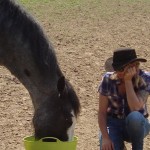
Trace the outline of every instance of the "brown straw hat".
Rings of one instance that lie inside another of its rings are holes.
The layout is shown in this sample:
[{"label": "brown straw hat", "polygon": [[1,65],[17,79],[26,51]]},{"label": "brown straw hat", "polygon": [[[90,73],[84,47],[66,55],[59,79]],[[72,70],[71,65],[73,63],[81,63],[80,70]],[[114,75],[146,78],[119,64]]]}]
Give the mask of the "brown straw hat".
[{"label": "brown straw hat", "polygon": [[113,57],[108,58],[105,63],[105,70],[108,72],[117,71],[123,68],[130,63],[137,61],[144,62],[148,61],[147,60],[143,58],[137,58],[137,56],[135,50],[136,49],[126,48],[118,48],[120,49],[116,49],[113,53]]}]

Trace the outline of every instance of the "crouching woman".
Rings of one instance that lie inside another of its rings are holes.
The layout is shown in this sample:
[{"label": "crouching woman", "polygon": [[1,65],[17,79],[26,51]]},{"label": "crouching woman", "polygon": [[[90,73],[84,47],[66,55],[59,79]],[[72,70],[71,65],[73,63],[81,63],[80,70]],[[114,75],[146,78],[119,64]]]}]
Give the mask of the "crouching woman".
[{"label": "crouching woman", "polygon": [[100,83],[99,90],[99,105],[98,120],[100,131],[100,150],[123,150],[125,146],[124,141],[131,142],[133,150],[143,150],[143,142],[145,137],[149,134],[150,128],[150,124],[148,119],[148,115],[146,103],[150,92],[150,73],[144,71],[139,68],[141,62],[146,62],[146,59],[142,58],[138,58],[134,49],[128,48],[121,48],[114,51],[113,56],[106,61],[105,66],[106,71],[112,71],[106,73],[103,77]]}]

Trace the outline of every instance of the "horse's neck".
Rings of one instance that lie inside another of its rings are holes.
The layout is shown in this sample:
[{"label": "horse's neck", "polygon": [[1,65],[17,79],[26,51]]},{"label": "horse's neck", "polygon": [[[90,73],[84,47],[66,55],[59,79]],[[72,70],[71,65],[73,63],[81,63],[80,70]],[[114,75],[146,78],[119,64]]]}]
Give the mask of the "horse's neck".
[{"label": "horse's neck", "polygon": [[[27,72],[27,68],[26,70],[22,69],[24,68],[24,65],[21,65],[21,64],[18,60],[17,64],[14,64],[10,65],[10,64],[6,66],[10,72],[20,80],[20,81],[25,87],[27,89],[33,100],[33,103],[35,103],[34,101],[36,98],[36,105],[38,102],[38,100],[41,101],[41,99],[48,97],[50,95],[51,91],[56,89],[57,88],[57,84],[58,77],[56,73],[54,76],[49,75],[49,79],[46,74],[46,76],[42,75],[42,73],[39,73],[39,72],[38,68],[31,66],[30,65],[30,69],[29,67],[30,73],[28,74]],[[29,76],[28,76],[29,74],[31,75]],[[32,69],[32,73],[31,71]]]},{"label": "horse's neck", "polygon": [[[13,75],[17,77],[20,81],[27,89],[31,95],[35,99],[40,99],[44,95],[45,97],[49,94],[51,90],[56,88],[58,78],[57,71],[59,69],[55,55],[54,51],[38,24],[36,24],[34,20],[30,17],[17,6],[15,6],[14,2],[7,0],[3,0],[0,6],[0,60],[0,64],[6,67]],[[32,35],[31,33],[32,30]]]}]

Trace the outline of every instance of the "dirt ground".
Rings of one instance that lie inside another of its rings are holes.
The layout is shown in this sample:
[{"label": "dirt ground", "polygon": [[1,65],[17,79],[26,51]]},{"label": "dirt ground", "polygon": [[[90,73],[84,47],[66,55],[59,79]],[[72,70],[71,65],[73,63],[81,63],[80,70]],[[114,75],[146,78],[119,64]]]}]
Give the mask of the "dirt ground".
[{"label": "dirt ground", "polygon": [[[97,90],[101,77],[104,72],[104,63],[107,58],[112,55],[112,51],[117,48],[122,46],[135,48],[140,56],[145,58],[149,61],[145,64],[141,64],[141,68],[150,71],[150,1],[144,0],[136,0],[138,1],[130,0],[103,0],[99,1],[93,0],[86,0],[80,5],[70,5],[69,8],[64,7],[61,11],[57,11],[57,7],[54,9],[50,2],[42,5],[36,5],[36,9],[32,6],[27,6],[27,9],[39,22],[55,48],[58,60],[64,74],[70,81],[74,87],[80,99],[82,108],[75,130],[75,134],[79,139],[77,147],[77,150],[99,150],[99,145],[98,138],[99,130],[97,121],[98,99],[98,95]],[[23,138],[33,134],[32,120],[33,112],[32,104],[28,92],[24,87],[5,67],[1,66],[0,69],[0,141],[0,150],[24,150],[23,143]],[[147,136],[144,142],[144,150],[150,150],[150,136]],[[130,144],[126,144],[128,150],[131,149]],[[150,98],[148,101],[148,106],[150,109]],[[37,9],[41,14],[37,13]]]}]

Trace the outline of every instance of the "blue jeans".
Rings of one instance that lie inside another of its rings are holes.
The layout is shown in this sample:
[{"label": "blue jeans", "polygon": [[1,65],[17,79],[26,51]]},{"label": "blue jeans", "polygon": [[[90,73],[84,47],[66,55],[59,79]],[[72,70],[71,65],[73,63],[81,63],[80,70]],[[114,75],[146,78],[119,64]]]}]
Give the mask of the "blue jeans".
[{"label": "blue jeans", "polygon": [[[124,141],[130,142],[132,145],[132,150],[143,150],[143,141],[145,137],[149,134],[150,129],[150,125],[149,120],[144,117],[141,113],[137,111],[133,111],[125,118],[127,119],[119,119],[111,117],[108,117],[107,124],[108,133],[110,138],[113,142],[114,144],[115,150],[123,150],[124,148]],[[100,150],[102,150],[102,146],[101,148],[102,142],[102,136],[100,133]]]}]

